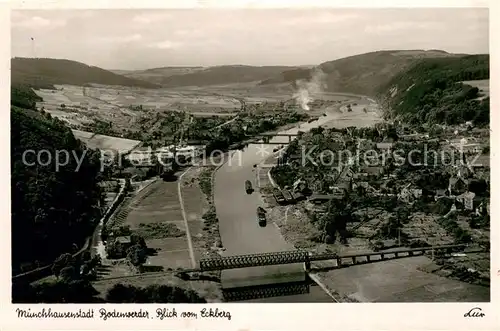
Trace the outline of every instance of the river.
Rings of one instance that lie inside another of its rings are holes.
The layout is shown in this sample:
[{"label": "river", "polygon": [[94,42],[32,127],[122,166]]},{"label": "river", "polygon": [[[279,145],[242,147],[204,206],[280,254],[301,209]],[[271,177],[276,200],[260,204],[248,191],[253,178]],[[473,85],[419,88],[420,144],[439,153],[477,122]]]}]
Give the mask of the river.
[{"label": "river", "polygon": [[[245,192],[244,185],[245,180],[251,180],[255,188],[255,170],[254,166],[267,158],[275,145],[267,145],[267,151],[263,150],[262,145],[251,144],[245,150],[236,152],[216,173],[215,180],[214,198],[219,222],[219,227],[222,243],[225,248],[224,255],[233,255],[272,252],[294,250],[293,246],[285,241],[277,227],[273,223],[261,228],[258,224],[256,210],[258,206],[265,207],[261,197],[257,191],[250,195]],[[223,288],[258,285],[273,283],[304,281],[306,276],[302,264],[282,265],[226,270],[222,274],[222,284]],[[283,134],[295,134],[299,131],[307,131],[320,126],[328,127],[367,126],[372,125],[381,120],[374,109],[376,105],[365,98],[355,100],[357,103],[352,112],[339,112],[338,108],[325,109],[326,115],[311,123],[303,123],[293,128],[279,132]],[[310,294],[296,296],[292,301],[311,302]],[[288,137],[275,137],[270,141],[276,143],[288,143]],[[324,301],[326,295],[320,291],[314,291],[318,301]],[[362,109],[369,108],[367,112]]]}]

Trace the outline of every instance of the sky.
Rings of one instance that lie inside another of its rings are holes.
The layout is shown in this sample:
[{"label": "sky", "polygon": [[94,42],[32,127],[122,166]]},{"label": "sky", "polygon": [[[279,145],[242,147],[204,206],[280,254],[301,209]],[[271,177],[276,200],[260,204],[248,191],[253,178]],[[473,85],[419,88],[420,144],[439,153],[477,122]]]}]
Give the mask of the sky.
[{"label": "sky", "polygon": [[488,9],[474,8],[437,8],[389,9],[330,8],[326,9],[213,9],[110,10],[23,10],[11,11],[11,57],[36,57],[69,59],[108,69],[134,70],[170,66],[206,66],[240,64],[249,65],[313,65],[348,56],[379,50],[412,49],[439,49],[454,53],[489,53]]}]

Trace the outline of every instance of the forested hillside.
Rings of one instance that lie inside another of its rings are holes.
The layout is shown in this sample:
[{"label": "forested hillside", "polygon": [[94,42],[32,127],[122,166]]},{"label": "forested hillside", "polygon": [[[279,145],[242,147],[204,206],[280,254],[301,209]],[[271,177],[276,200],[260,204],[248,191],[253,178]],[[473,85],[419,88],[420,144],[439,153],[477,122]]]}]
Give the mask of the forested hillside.
[{"label": "forested hillside", "polygon": [[[13,86],[11,92],[11,178],[12,212],[12,257],[13,275],[51,262],[62,253],[70,252],[81,247],[86,237],[92,232],[94,219],[98,219],[99,213],[97,206],[100,199],[100,192],[97,185],[97,177],[99,169],[99,154],[95,151],[85,150],[80,141],[76,140],[71,131],[63,122],[35,109],[35,103],[38,97],[29,88],[21,86]],[[56,151],[67,151],[69,155],[68,163],[57,169],[55,159]],[[83,160],[79,168],[75,156]],[[37,162],[37,153],[41,157]]]},{"label": "forested hillside", "polygon": [[443,58],[423,59],[407,70],[405,70],[392,79],[389,83],[379,88],[379,97],[386,110],[386,118],[396,118],[405,122],[415,124],[431,123],[452,125],[472,121],[477,125],[484,125],[489,123],[489,97],[477,88],[463,83],[465,81],[489,79],[489,55],[473,55],[454,58]]},{"label": "forested hillside", "polygon": [[38,88],[46,88],[51,89],[56,84],[67,84],[80,86],[91,83],[107,85],[117,85],[133,87],[156,88],[160,86],[148,82],[131,78],[125,77],[97,67],[87,65],[79,62],[62,59],[38,58],[13,58],[11,61],[11,83],[14,85],[26,85]]},{"label": "forested hillside", "polygon": [[[332,92],[341,92],[354,93],[371,96],[375,95],[381,85],[385,86],[392,78],[415,63],[420,59],[431,58],[443,58],[458,57],[461,55],[453,54],[438,50],[389,50],[387,51],[379,51],[356,55],[322,63],[318,67],[325,75],[325,82],[327,86],[327,91]],[[314,70],[308,69],[300,68],[285,71],[273,77],[260,82],[261,85],[270,85],[280,83],[289,83],[293,84],[298,80],[306,80],[311,78]]]}]

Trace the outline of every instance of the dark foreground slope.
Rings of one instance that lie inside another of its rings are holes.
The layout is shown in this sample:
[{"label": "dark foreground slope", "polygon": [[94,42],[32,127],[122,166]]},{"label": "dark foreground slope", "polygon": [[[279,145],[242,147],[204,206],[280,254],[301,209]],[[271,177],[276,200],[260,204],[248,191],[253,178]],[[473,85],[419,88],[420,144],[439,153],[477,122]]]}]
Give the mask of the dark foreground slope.
[{"label": "dark foreground slope", "polygon": [[[92,231],[95,219],[100,215],[97,206],[100,199],[100,194],[97,184],[97,176],[99,169],[99,157],[96,152],[86,151],[79,141],[75,139],[70,129],[62,122],[34,109],[35,95],[30,88],[13,86],[11,94],[11,145],[12,253],[13,275],[51,262],[62,253],[70,252],[76,247],[80,248],[86,238]],[[67,151],[69,155],[68,163],[56,170],[55,151],[62,151],[60,161],[65,162],[62,152]],[[79,167],[74,155],[83,160]],[[40,154],[40,164],[36,158],[36,153]]]},{"label": "dark foreground slope", "polygon": [[388,83],[379,88],[379,97],[386,110],[386,117],[398,119],[408,123],[417,124],[429,123],[434,124],[459,124],[468,121],[472,121],[477,125],[484,125],[489,123],[489,98],[482,95],[478,88],[462,83],[464,81],[489,79],[489,55],[472,55],[468,56],[426,59],[420,60],[410,68],[397,75]]},{"label": "dark foreground slope", "polygon": [[[59,268],[58,277],[30,284],[28,280],[23,279],[12,282],[12,303],[206,303],[205,299],[187,286],[181,287],[155,284],[145,287],[136,287],[117,283],[103,293],[99,293],[90,282],[96,278],[79,272],[84,266],[98,268],[98,262],[88,254],[82,254],[73,258],[68,254],[77,250],[92,231],[100,214],[97,204],[100,200],[100,192],[97,184],[99,168],[99,155],[84,148],[64,123],[36,110],[35,102],[39,99],[29,87],[13,86],[11,93],[11,139],[12,251],[13,275],[40,265],[50,264],[63,253],[57,264]],[[57,151],[69,151],[70,157],[68,164],[56,169],[54,160],[47,162],[47,155],[55,156]],[[32,152],[23,163],[23,153],[28,150],[46,151],[42,161],[44,165],[37,164]],[[75,154],[81,160],[80,167],[75,160]]]},{"label": "dark foreground slope", "polygon": [[[385,85],[396,75],[409,67],[421,58],[428,58],[457,57],[458,55],[447,53],[443,51],[433,50],[429,51],[417,50],[395,50],[393,51],[380,51],[361,54],[323,63],[318,66],[326,75],[327,91],[334,92],[342,92],[355,93],[365,95],[374,96],[381,85]],[[289,83],[293,84],[298,80],[309,79],[312,77],[313,71],[309,69],[299,68],[285,71],[269,79],[260,82],[261,85],[268,85],[282,83]]]},{"label": "dark foreground slope", "polygon": [[157,85],[147,82],[119,75],[100,68],[87,65],[79,62],[61,59],[37,58],[13,58],[11,61],[11,81],[12,85],[28,85],[37,88],[52,88],[56,84],[65,84],[82,86],[83,85],[92,83],[106,85],[118,85],[131,87],[154,88],[158,87]]}]

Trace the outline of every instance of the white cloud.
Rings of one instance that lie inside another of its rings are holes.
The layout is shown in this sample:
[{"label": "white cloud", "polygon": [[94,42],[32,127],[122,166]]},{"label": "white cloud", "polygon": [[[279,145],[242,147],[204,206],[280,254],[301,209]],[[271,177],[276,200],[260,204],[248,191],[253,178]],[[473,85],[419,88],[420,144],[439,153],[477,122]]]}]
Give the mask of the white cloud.
[{"label": "white cloud", "polygon": [[126,36],[118,39],[123,42],[128,42],[137,41],[142,39],[142,35],[138,34],[134,34],[132,35]]},{"label": "white cloud", "polygon": [[316,22],[321,23],[333,23],[342,22],[358,18],[359,16],[360,15],[352,14],[343,14],[337,15],[333,13],[321,13],[315,20]]},{"label": "white cloud", "polygon": [[18,27],[32,29],[50,28],[54,28],[61,27],[66,25],[66,20],[59,19],[51,20],[38,16],[31,17],[25,18],[16,22],[13,16],[14,21],[12,24],[13,26]]},{"label": "white cloud", "polygon": [[29,37],[36,38],[40,56],[72,59],[103,67],[143,68],[156,66],[189,64],[210,65],[236,63],[265,65],[270,64],[315,64],[345,56],[383,49],[428,49],[433,48],[462,53],[482,53],[488,51],[488,21],[487,10],[463,9],[380,9],[327,9],[254,10],[145,10],[22,10],[12,11],[11,17],[12,31],[12,55],[17,56],[32,56],[32,46]]},{"label": "white cloud", "polygon": [[396,22],[385,24],[376,25],[372,25],[365,27],[364,32],[367,33],[385,33],[396,32],[400,30],[417,29],[417,30],[426,29],[434,29],[439,27],[439,24],[435,22],[412,22],[406,21],[404,22]]},{"label": "white cloud", "polygon": [[132,21],[135,23],[144,24],[148,24],[156,22],[165,20],[171,17],[171,15],[170,14],[162,13],[151,13],[149,14],[141,14],[133,17]]},{"label": "white cloud", "polygon": [[166,41],[157,42],[150,45],[149,47],[153,48],[164,49],[171,49],[176,48],[181,45],[179,44],[181,43],[171,41],[169,40],[164,40]]},{"label": "white cloud", "polygon": [[177,36],[181,36],[196,35],[200,33],[201,31],[202,30],[194,29],[192,30],[188,29],[182,29],[174,31],[173,30],[173,34]]},{"label": "white cloud", "polygon": [[345,22],[359,18],[359,15],[355,14],[345,14],[325,13],[321,13],[318,15],[310,15],[306,16],[294,17],[290,19],[284,20],[280,22],[282,25],[289,26],[306,25],[329,24],[336,23]]},{"label": "white cloud", "polygon": [[150,48],[166,49],[170,49],[177,48],[181,45],[181,43],[169,40],[163,40],[165,41],[161,41],[150,44],[149,45]]},{"label": "white cloud", "polygon": [[141,34],[130,34],[132,35],[120,36],[113,36],[95,37],[93,41],[95,42],[108,43],[112,43],[110,44],[117,43],[126,43],[135,42],[141,40],[143,38]]}]

